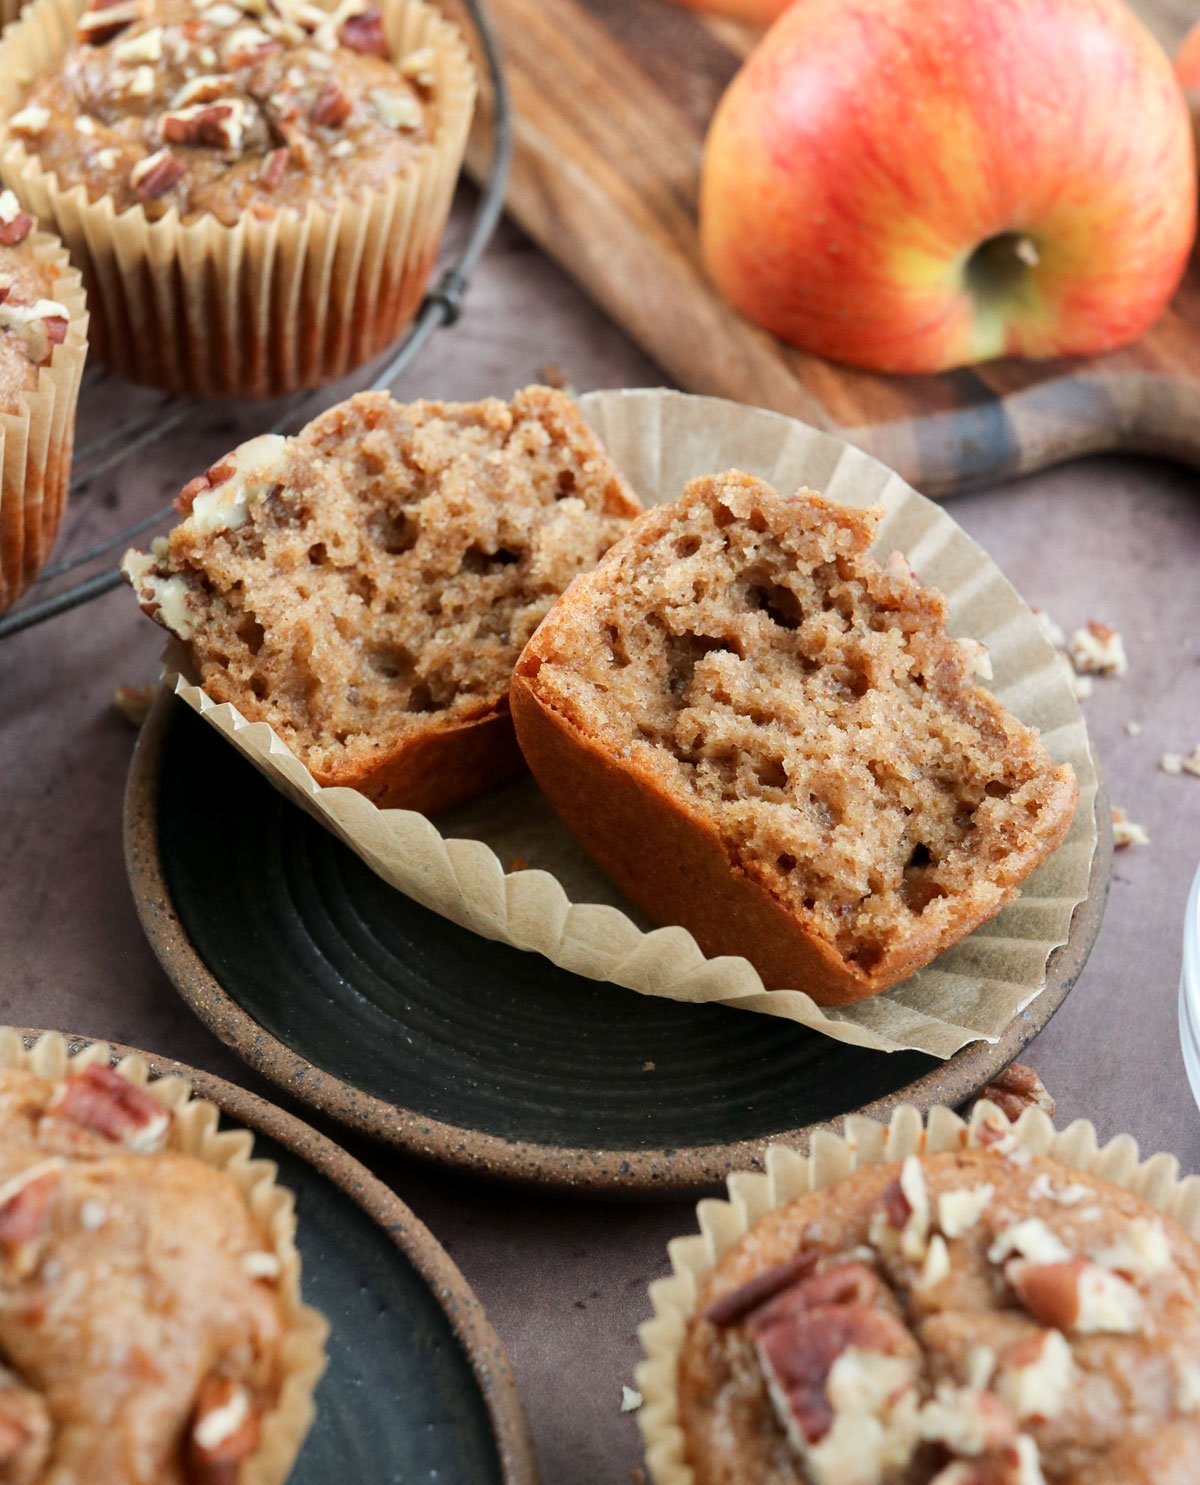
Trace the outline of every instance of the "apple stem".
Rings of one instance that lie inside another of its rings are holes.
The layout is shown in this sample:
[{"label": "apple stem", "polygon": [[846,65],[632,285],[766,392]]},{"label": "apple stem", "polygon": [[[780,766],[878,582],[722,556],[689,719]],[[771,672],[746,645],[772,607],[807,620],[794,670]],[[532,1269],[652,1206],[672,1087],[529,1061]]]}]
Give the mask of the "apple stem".
[{"label": "apple stem", "polygon": [[1018,260],[1029,268],[1036,268],[1040,262],[1040,252],[1034,239],[1022,234],[1017,236],[1013,244],[1013,251]]}]

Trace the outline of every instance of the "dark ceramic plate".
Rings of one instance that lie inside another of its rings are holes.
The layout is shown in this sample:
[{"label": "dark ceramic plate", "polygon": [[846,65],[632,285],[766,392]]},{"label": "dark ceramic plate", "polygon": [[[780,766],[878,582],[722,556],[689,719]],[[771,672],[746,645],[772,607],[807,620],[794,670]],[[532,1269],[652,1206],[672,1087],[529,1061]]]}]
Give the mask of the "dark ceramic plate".
[{"label": "dark ceramic plate", "polygon": [[135,898],[152,946],[180,992],[206,1023],[248,1062],[293,1094],[337,1118],[412,1152],[476,1170],[574,1189],[618,1192],[693,1191],[719,1182],[729,1170],[755,1165],[772,1139],[804,1145],[813,1128],[855,1110],[884,1115],[897,1102],[959,1104],[1009,1063],[1059,1007],[1083,967],[1098,929],[1111,865],[1111,835],[1103,790],[1097,805],[1101,826],[1089,898],[1075,914],[1070,942],[1051,956],[1047,988],[994,1046],[973,1044],[944,1063],[919,1053],[883,1054],[854,1048],[778,1019],[717,1006],[674,1003],[576,977],[538,956],[485,940],[423,908],[384,883],[345,846],[286,799],[184,704],[163,695],[142,730],[126,798],[126,856]]},{"label": "dark ceramic plate", "polygon": [[[232,1123],[255,1131],[255,1155],[277,1162],[280,1182],[296,1195],[304,1298],[330,1320],[329,1365],[316,1393],[317,1417],[287,1485],[326,1485],[333,1480],[368,1482],[372,1485],[535,1485],[537,1473],[524,1415],[505,1353],[481,1306],[444,1250],[402,1201],[342,1149],[297,1119],[247,1091],[188,1066],[142,1053],[155,1075],[182,1073],[197,1094],[217,1104]],[[73,1051],[91,1039],[68,1037]]]}]

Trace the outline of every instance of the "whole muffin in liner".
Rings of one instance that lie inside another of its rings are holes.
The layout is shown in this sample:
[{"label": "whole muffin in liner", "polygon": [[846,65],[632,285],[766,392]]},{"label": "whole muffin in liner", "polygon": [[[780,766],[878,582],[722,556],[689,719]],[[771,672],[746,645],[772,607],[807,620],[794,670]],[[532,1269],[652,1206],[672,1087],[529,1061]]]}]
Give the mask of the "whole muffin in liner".
[{"label": "whole muffin in liner", "polygon": [[285,206],[261,216],[247,209],[231,227],[209,213],[184,223],[175,207],[153,220],[141,204],[118,211],[109,196],[90,200],[84,184],[65,189],[7,125],[35,80],[45,76],[73,46],[84,0],[34,0],[0,40],[0,176],[44,226],[54,225],[83,274],[89,297],[95,353],[107,366],[134,381],[196,397],[271,396],[305,390],[342,376],[391,345],[412,318],[433,269],[464,153],[476,92],[476,76],[461,32],[426,0],[381,0],[383,31],[393,60],[428,49],[436,131],[409,169],[390,177],[384,189],[343,196],[332,210],[310,201],[304,212]]},{"label": "whole muffin in liner", "polygon": [[[274,1408],[262,1418],[258,1445],[242,1462],[237,1485],[280,1485],[287,1478],[315,1415],[313,1394],[326,1365],[327,1321],[313,1308],[303,1303],[300,1290],[300,1259],[295,1242],[296,1223],[293,1194],[278,1185],[274,1163],[253,1157],[253,1136],[247,1129],[218,1129],[220,1111],[215,1104],[193,1095],[187,1080],[174,1075],[151,1079],[144,1059],[132,1054],[116,1064],[116,1071],[173,1114],[165,1148],[197,1159],[222,1172],[235,1184],[262,1232],[269,1236],[271,1254],[278,1260],[277,1292],[287,1327],[280,1340],[280,1389]],[[0,1028],[0,1069],[22,1069],[53,1082],[95,1063],[109,1066],[114,1052],[106,1043],[91,1043],[73,1053],[61,1034],[46,1031],[29,1047],[14,1028]]]},{"label": "whole muffin in liner", "polygon": [[643,1400],[638,1416],[653,1485],[695,1485],[695,1475],[688,1462],[678,1400],[678,1367],[688,1328],[706,1278],[761,1217],[863,1168],[894,1164],[911,1155],[925,1156],[995,1144],[999,1135],[1006,1144],[1047,1158],[1132,1194],[1179,1225],[1191,1237],[1200,1241],[1200,1176],[1179,1177],[1176,1158],[1161,1153],[1141,1161],[1135,1140],[1122,1134],[1101,1147],[1093,1124],[1082,1119],[1059,1132],[1041,1109],[1030,1108],[1012,1125],[996,1105],[982,1099],[973,1109],[968,1123],[944,1105],[932,1108],[925,1119],[913,1106],[899,1105],[887,1125],[858,1115],[847,1118],[843,1136],[819,1130],[807,1156],[785,1146],[769,1147],[762,1172],[736,1172],[728,1178],[728,1200],[708,1199],[697,1204],[698,1232],[674,1239],[668,1246],[673,1273],[648,1287],[654,1315],[638,1329],[644,1355],[635,1375]]},{"label": "whole muffin in liner", "polygon": [[21,597],[45,564],[60,529],[69,490],[77,399],[88,348],[88,311],[80,274],[69,262],[61,242],[51,234],[35,231],[31,239],[33,256],[55,274],[55,297],[70,313],[65,339],[53,348],[49,361],[39,368],[36,386],[19,394],[19,407],[0,416],[0,613]]}]

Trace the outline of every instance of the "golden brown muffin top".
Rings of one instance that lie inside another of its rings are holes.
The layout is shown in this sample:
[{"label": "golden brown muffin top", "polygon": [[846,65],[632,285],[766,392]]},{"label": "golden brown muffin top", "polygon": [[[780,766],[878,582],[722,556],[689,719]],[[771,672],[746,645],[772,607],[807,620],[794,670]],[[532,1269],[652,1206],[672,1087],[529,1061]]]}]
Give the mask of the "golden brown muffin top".
[{"label": "golden brown muffin top", "polygon": [[82,184],[91,200],[110,197],[119,213],[140,203],[153,218],[175,209],[185,223],[209,213],[231,226],[247,211],[266,218],[285,206],[303,212],[310,201],[332,210],[341,199],[380,189],[407,170],[437,129],[433,55],[428,48],[391,58],[380,10],[371,0],[343,0],[331,11],[297,0],[95,0],[79,19],[76,45],[32,88],[8,127],[64,188]]},{"label": "golden brown muffin top", "polygon": [[21,392],[36,388],[39,367],[49,362],[55,345],[64,341],[69,323],[69,309],[54,298],[58,269],[35,254],[33,239],[34,219],[22,210],[12,190],[0,191],[0,412],[11,413],[18,409]]},{"label": "golden brown muffin top", "polygon": [[0,1476],[5,1485],[67,1485],[237,1485],[242,1460],[256,1448],[260,1419],[276,1399],[283,1318],[277,1291],[279,1261],[232,1179],[198,1159],[166,1149],[173,1114],[107,1066],[92,1065],[55,1084],[22,1070],[0,1071]]},{"label": "golden brown muffin top", "polygon": [[1014,1146],[940,1154],[862,1170],[761,1218],[704,1281],[679,1361],[680,1416],[697,1485],[1129,1485],[1184,1485],[1195,1480],[1200,1450],[1200,1248],[1178,1227],[1126,1192]]}]

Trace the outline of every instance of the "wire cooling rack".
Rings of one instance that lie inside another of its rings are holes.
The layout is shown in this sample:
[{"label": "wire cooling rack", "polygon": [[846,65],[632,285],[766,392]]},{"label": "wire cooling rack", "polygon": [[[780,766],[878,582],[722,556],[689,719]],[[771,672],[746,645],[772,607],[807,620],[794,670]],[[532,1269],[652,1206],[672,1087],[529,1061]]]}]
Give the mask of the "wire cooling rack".
[{"label": "wire cooling rack", "polygon": [[[339,399],[358,389],[386,390],[411,366],[434,331],[457,321],[470,278],[502,215],[512,150],[511,108],[497,37],[482,0],[463,0],[479,41],[491,86],[493,114],[492,163],[465,243],[457,258],[440,274],[384,368],[372,380],[352,389],[339,385]],[[170,521],[176,512],[169,504],[90,547],[46,566],[31,590],[11,611],[0,617],[0,639],[56,617],[113,589],[122,581],[119,570],[111,564],[49,596],[40,596],[57,580],[93,566],[146,531]],[[166,397],[75,448],[71,494],[183,427],[199,406],[187,398]],[[268,431],[281,434],[292,429],[303,406],[306,420],[317,412],[312,391],[294,395]],[[85,372],[80,399],[97,390],[106,373],[94,368]]]}]

